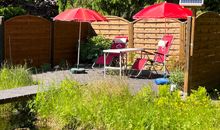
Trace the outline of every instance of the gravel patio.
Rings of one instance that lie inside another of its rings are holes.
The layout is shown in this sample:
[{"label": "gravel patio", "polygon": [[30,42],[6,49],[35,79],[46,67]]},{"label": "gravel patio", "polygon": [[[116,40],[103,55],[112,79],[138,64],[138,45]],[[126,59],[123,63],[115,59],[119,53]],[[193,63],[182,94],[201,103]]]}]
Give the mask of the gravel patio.
[{"label": "gravel patio", "polygon": [[120,79],[120,77],[118,76],[107,75],[106,78],[104,78],[103,73],[103,69],[87,69],[86,73],[72,74],[69,70],[55,71],[32,75],[32,76],[35,81],[39,81],[43,83],[48,84],[55,82],[59,82],[67,78],[68,79],[76,80],[77,81],[83,84],[85,84],[89,82],[93,82],[103,80],[110,78],[115,78],[115,80],[120,80],[122,81],[127,83],[132,93],[134,93],[141,89],[143,87],[145,87],[151,85],[153,90],[157,91],[157,86],[154,82],[154,79],[149,79],[144,77],[144,76],[141,78],[130,78],[126,76],[124,76]]}]

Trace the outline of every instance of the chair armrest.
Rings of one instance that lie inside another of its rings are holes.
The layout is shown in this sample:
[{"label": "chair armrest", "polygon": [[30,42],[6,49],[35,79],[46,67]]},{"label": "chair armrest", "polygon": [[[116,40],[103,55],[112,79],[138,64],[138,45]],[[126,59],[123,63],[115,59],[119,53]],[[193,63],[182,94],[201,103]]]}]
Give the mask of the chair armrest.
[{"label": "chair armrest", "polygon": [[[164,54],[158,52],[153,52],[156,54],[161,55],[165,55]],[[164,56],[168,57],[170,55],[168,54],[167,54]]]},{"label": "chair armrest", "polygon": [[163,55],[165,54],[163,54],[158,52],[154,52],[154,54]]},{"label": "chair armrest", "polygon": [[150,52],[143,50],[145,51],[141,51],[149,55],[153,55],[155,54]]}]

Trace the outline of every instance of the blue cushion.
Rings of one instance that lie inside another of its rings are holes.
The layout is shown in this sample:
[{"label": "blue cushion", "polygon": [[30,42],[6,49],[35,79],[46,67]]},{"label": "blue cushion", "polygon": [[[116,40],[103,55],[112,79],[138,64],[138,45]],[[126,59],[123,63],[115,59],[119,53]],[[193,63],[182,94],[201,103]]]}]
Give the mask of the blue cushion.
[{"label": "blue cushion", "polygon": [[167,78],[158,78],[154,80],[157,85],[169,84],[167,83],[169,83],[169,79]]}]

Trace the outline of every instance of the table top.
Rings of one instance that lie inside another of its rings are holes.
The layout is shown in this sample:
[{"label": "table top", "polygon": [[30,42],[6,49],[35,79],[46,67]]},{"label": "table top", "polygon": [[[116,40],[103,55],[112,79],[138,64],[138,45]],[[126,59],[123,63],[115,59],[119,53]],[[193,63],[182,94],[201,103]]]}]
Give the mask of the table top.
[{"label": "table top", "polygon": [[143,48],[124,48],[120,49],[111,49],[103,50],[104,53],[118,53],[127,52],[138,51],[142,51],[145,49]]}]

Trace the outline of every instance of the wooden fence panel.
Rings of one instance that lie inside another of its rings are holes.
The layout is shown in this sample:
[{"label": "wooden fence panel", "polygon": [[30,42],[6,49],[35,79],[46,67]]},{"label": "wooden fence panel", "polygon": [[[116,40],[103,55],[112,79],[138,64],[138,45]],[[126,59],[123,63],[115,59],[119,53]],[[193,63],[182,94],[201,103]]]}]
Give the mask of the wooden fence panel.
[{"label": "wooden fence panel", "polygon": [[108,21],[106,22],[93,22],[92,25],[93,30],[94,28],[95,33],[99,35],[103,35],[105,37],[109,39],[113,39],[114,37],[118,35],[123,36],[129,36],[129,21],[126,20],[120,17],[114,16],[107,16]]},{"label": "wooden fence panel", "polygon": [[[77,62],[77,53],[79,34],[79,23],[77,22],[69,22],[55,21],[54,24],[54,44],[53,51],[54,49],[53,55],[54,61],[54,65],[62,64],[64,62],[70,64],[68,65],[72,65]],[[84,39],[86,39],[89,32],[89,23],[82,23],[82,26],[81,31],[82,29],[81,36],[81,44],[83,44]]]},{"label": "wooden fence panel", "polygon": [[27,15],[23,15],[25,16],[18,16],[5,21],[4,26],[4,59],[15,64],[23,64],[26,62],[34,66],[39,66],[46,63],[51,63],[51,22],[43,18],[35,16]]},{"label": "wooden fence panel", "polygon": [[211,89],[216,86],[220,84],[220,74],[219,76],[220,70],[220,50],[219,52],[220,46],[220,15],[212,12],[208,12],[200,15],[196,18],[195,29],[194,43],[193,48],[192,65],[190,77],[191,78],[190,82],[190,88],[195,89],[199,87],[197,86],[205,86],[208,88],[206,89]]},{"label": "wooden fence panel", "polygon": [[174,35],[174,40],[169,52],[170,56],[169,58],[170,58],[173,60],[177,60],[181,59],[180,56],[184,57],[184,53],[179,49],[182,49],[185,42],[185,24],[175,19],[149,19],[147,20],[138,20],[133,22],[134,24],[134,47],[138,47],[145,48],[147,51],[152,52],[156,51],[158,42],[163,36],[165,34],[170,34]]}]

